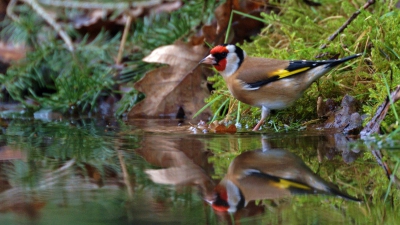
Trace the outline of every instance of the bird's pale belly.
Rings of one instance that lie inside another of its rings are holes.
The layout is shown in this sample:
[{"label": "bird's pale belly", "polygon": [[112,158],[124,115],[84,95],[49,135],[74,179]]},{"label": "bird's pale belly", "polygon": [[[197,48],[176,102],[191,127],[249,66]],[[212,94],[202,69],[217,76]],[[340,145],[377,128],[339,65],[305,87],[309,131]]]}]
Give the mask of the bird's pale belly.
[{"label": "bird's pale belly", "polygon": [[303,88],[296,88],[297,85],[292,85],[292,88],[284,88],[278,89],[273,87],[265,88],[261,90],[254,90],[238,91],[238,89],[232,90],[234,89],[229,88],[232,95],[237,99],[242,102],[250,105],[259,107],[263,106],[270,109],[274,110],[283,109],[293,105],[294,102],[301,97],[304,91]]},{"label": "bird's pale belly", "polygon": [[289,101],[276,100],[272,101],[268,100],[269,101],[261,101],[256,104],[256,105],[260,107],[263,106],[270,109],[275,110],[284,109],[293,105],[296,99],[292,101],[287,102]]}]

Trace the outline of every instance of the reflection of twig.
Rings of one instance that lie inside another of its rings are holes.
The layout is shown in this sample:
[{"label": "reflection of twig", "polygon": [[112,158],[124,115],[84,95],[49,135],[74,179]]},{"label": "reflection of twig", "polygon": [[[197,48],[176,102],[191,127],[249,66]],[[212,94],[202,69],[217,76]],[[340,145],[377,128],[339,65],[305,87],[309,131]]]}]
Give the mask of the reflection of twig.
[{"label": "reflection of twig", "polygon": [[[361,12],[360,8],[359,10],[358,10],[354,13],[353,14],[341,27],[337,30],[328,38],[328,42],[329,42],[335,39],[339,33],[340,33],[357,17]],[[370,6],[374,4],[375,2],[375,0],[368,0],[364,5],[362,8],[365,10],[366,9]],[[327,44],[327,42],[320,47],[320,49],[322,49],[326,48]]]},{"label": "reflection of twig", "polygon": [[124,182],[127,188],[128,194],[131,200],[133,197],[133,190],[131,184],[129,180],[129,175],[122,155],[122,151],[117,149],[116,149],[119,161],[120,161],[120,165],[122,170]]},{"label": "reflection of twig", "polygon": [[65,175],[64,171],[65,171],[69,168],[75,164],[75,159],[70,159],[72,160],[67,161],[64,165],[53,172],[52,172],[50,176],[47,177],[50,177],[46,179],[40,183],[40,187],[38,188],[45,188],[48,186],[50,186],[57,182],[57,181],[61,176]]},{"label": "reflection of twig", "polygon": [[377,150],[371,150],[372,154],[375,158],[378,164],[384,169],[386,176],[390,181],[390,182],[394,184],[397,189],[400,189],[400,182],[399,178],[395,175],[397,169],[397,165],[393,172],[391,170],[387,164],[382,158],[382,156],[381,151]]},{"label": "reflection of twig", "polygon": [[390,180],[392,173],[390,169],[387,165],[382,159],[382,155],[380,151],[378,150],[371,150],[372,154],[375,158],[377,162],[384,170],[388,179]]},{"label": "reflection of twig", "polygon": [[[46,189],[52,186],[56,183],[57,183],[60,178],[68,174],[67,168],[68,169],[75,164],[75,159],[70,159],[72,160],[67,161],[64,165],[53,172],[50,173],[45,176],[48,177],[48,178],[40,182],[38,186],[35,190]],[[3,204],[3,200],[9,196],[11,196],[12,197],[22,195],[19,193],[23,192],[24,189],[20,187],[15,187],[13,188],[8,190],[1,193],[0,195],[0,199]]]}]

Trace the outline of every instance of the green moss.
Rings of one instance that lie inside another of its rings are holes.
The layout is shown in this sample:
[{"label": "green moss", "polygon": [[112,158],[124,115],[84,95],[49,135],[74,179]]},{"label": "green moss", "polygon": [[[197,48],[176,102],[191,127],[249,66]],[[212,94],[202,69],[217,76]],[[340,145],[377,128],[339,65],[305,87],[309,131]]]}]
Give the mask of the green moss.
[{"label": "green moss", "polygon": [[[300,1],[286,1],[280,4],[282,15],[272,15],[262,14],[268,26],[250,43],[245,43],[241,46],[249,55],[263,57],[283,59],[316,59],[317,55],[326,54],[322,59],[328,59],[335,56],[343,57],[357,53],[364,53],[363,57],[338,68],[327,74],[310,87],[300,99],[293,106],[272,115],[270,124],[292,124],[296,122],[303,122],[317,118],[316,111],[316,104],[318,96],[335,100],[339,103],[344,95],[348,94],[353,96],[362,103],[361,112],[372,116],[379,104],[383,102],[388,93],[387,87],[391,90],[400,83],[399,69],[400,63],[400,50],[398,44],[400,40],[400,19],[399,10],[391,11],[390,2],[382,2],[374,4],[367,10],[362,10],[361,14],[335,39],[331,43],[327,41],[328,37],[334,33],[365,1],[324,1],[321,7],[310,7]],[[217,96],[218,91],[225,88],[220,83],[223,77],[213,78],[216,83],[217,92],[210,97],[209,101]],[[261,112],[257,109],[245,111],[258,120]],[[396,121],[391,110],[384,122],[391,124]],[[328,43],[325,49],[321,50],[320,45]],[[386,87],[385,80],[389,83]]]}]

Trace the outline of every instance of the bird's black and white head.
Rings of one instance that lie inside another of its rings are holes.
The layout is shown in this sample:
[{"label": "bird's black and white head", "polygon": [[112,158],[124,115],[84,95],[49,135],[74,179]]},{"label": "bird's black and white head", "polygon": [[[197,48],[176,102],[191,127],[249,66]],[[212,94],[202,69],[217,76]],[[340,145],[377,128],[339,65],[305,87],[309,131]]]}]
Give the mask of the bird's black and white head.
[{"label": "bird's black and white head", "polygon": [[222,44],[224,45],[219,45],[210,50],[210,54],[202,60],[201,59],[200,63],[209,64],[213,65],[216,70],[219,71],[222,76],[228,77],[235,73],[239,68],[246,57],[246,53],[239,47],[235,45],[231,44]]},{"label": "bird's black and white head", "polygon": [[212,203],[212,208],[217,211],[222,212],[226,212],[233,213],[242,208],[245,206],[245,200],[243,195],[238,187],[229,180],[225,179],[224,179],[215,187],[216,197]]}]

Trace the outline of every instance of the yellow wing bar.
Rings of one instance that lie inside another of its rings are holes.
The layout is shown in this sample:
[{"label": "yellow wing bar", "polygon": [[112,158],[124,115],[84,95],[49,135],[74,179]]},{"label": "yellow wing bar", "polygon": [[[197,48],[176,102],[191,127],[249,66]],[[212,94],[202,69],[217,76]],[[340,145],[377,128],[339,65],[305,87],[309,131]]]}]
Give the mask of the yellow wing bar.
[{"label": "yellow wing bar", "polygon": [[278,70],[271,73],[272,76],[279,76],[279,80],[280,79],[296,74],[300,73],[309,69],[311,68],[309,67],[303,67],[305,68],[301,68],[296,70],[291,71],[285,70]]},{"label": "yellow wing bar", "polygon": [[279,188],[281,188],[286,189],[292,187],[307,190],[311,190],[311,188],[310,187],[303,184],[287,180],[281,179],[279,179],[279,182],[273,182],[273,185]]}]

